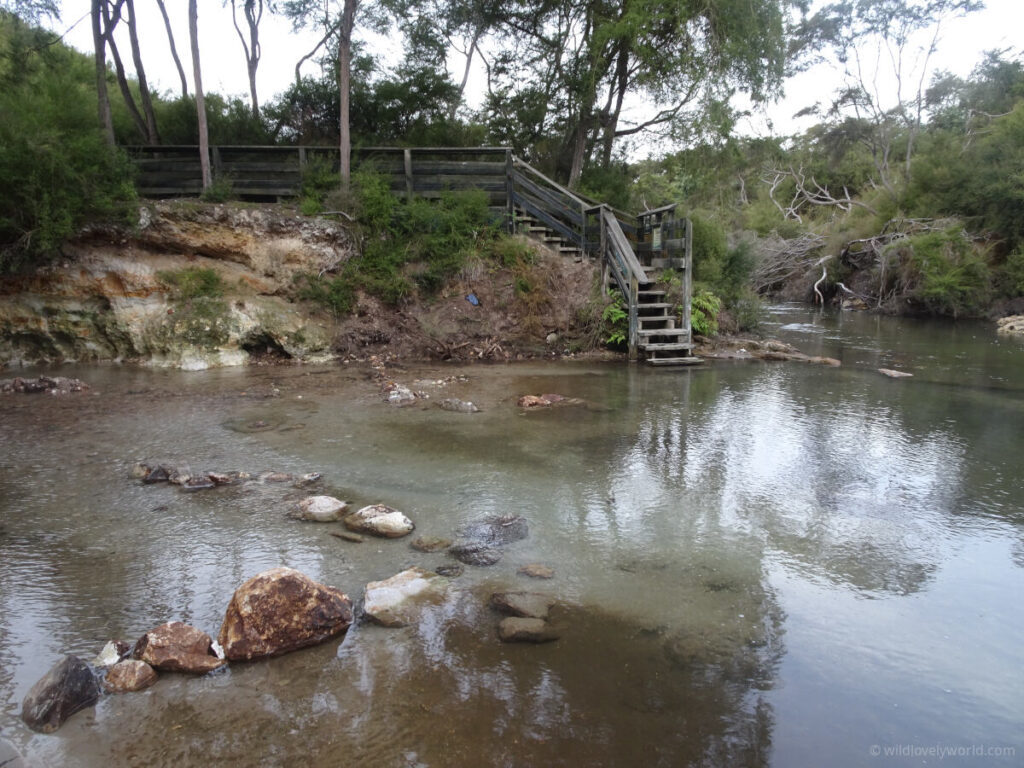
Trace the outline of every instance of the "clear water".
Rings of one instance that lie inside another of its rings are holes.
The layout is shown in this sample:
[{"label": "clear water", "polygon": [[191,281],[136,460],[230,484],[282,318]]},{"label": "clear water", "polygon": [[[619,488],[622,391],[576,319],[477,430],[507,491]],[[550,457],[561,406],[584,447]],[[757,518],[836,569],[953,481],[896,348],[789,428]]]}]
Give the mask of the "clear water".
[{"label": "clear water", "polygon": [[[433,399],[401,408],[384,403],[368,369],[350,366],[245,369],[187,373],[119,367],[69,367],[50,372],[83,377],[94,392],[67,396],[5,396],[0,401],[0,733],[38,765],[705,766],[1020,765],[1024,759],[1024,449],[1024,344],[998,339],[987,325],[942,324],[775,307],[767,329],[810,353],[841,358],[841,369],[788,363],[728,362],[679,371],[575,363],[394,369],[401,382],[465,374],[467,380],[429,388]],[[388,629],[364,624],[317,648],[199,678],[167,675],[144,693],[106,697],[49,737],[31,733],[17,719],[30,685],[66,652],[91,658],[110,637],[132,641],[157,624],[177,618],[216,634],[233,589],[260,570],[286,564],[360,598],[365,584],[416,564],[430,568],[452,561],[444,554],[418,554],[403,539],[348,543],[328,534],[341,526],[297,522],[284,516],[295,489],[254,483],[191,494],[130,479],[132,462],[146,457],[215,470],[322,472],[326,490],[357,505],[381,501],[407,512],[421,534],[451,537],[461,524],[489,514],[522,513],[532,531],[491,568],[466,568],[447,602],[430,610],[416,628]],[[554,594],[560,641],[542,646],[502,645],[487,597],[506,588]],[[524,413],[514,405],[518,395],[549,392],[585,399],[588,405]],[[447,395],[473,400],[483,411],[469,416],[440,410],[435,403]],[[538,561],[557,570],[551,582],[526,579],[516,569]],[[905,369],[915,377],[894,381],[875,372],[878,367]]]}]

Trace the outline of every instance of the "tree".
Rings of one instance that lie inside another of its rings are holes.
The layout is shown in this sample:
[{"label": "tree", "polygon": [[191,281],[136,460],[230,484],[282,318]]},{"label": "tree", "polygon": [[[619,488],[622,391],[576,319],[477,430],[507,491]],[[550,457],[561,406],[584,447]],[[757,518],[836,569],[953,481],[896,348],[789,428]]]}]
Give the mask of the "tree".
[{"label": "tree", "polygon": [[260,110],[257,92],[256,76],[262,52],[259,37],[259,27],[265,11],[274,12],[274,5],[268,1],[265,6],[264,0],[242,0],[243,5],[242,9],[246,24],[248,37],[242,30],[238,23],[237,14],[237,6],[238,0],[231,0],[232,20],[245,54],[252,110],[255,117],[259,118]]},{"label": "tree", "polygon": [[330,0],[286,0],[283,10],[286,16],[291,19],[296,27],[303,27],[310,23],[310,19],[316,19],[325,33],[324,41],[337,36],[337,57],[339,92],[339,151],[341,184],[343,189],[348,189],[351,179],[351,140],[350,107],[352,80],[352,40],[359,0],[340,0],[341,8],[336,10],[336,4]]},{"label": "tree", "polygon": [[163,19],[172,57],[176,67],[180,80],[182,98],[184,99],[188,97],[187,79],[176,48],[174,37],[169,18],[165,5],[164,0],[156,0]]},{"label": "tree", "polygon": [[212,187],[212,177],[210,165],[209,142],[209,137],[204,93],[202,85],[199,43],[198,41],[197,0],[188,0],[189,29],[191,53],[193,68],[199,139],[199,148],[203,190]]},{"label": "tree", "polygon": [[[690,4],[668,4],[654,0],[547,0],[541,3],[517,0],[506,6],[496,26],[498,36],[509,45],[489,65],[489,113],[501,122],[506,103],[521,103],[541,124],[527,128],[527,133],[544,134],[555,130],[563,136],[560,156],[569,160],[564,171],[571,187],[578,184],[585,164],[595,156],[603,168],[610,163],[616,142],[634,136],[692,137],[691,127],[705,125],[704,117],[741,88],[756,101],[769,97],[781,86],[787,43],[786,13],[791,0],[711,0]],[[652,113],[628,122],[624,117],[631,102],[661,105]]]},{"label": "tree", "polygon": [[5,10],[17,16],[27,22],[36,23],[47,17],[55,19],[60,19],[59,6],[57,0],[0,0],[0,10]]},{"label": "tree", "polygon": [[91,16],[94,48],[95,77],[97,96],[97,102],[99,122],[104,139],[108,145],[114,146],[115,140],[109,95],[107,89],[106,72],[106,39],[103,26],[103,6],[106,0],[92,0],[91,7]]}]

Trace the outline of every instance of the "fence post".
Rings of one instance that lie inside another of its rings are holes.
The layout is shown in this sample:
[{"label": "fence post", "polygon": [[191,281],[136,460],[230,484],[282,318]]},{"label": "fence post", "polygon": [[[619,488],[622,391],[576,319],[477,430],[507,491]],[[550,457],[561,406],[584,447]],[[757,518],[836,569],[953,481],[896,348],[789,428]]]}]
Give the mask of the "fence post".
[{"label": "fence post", "polygon": [[514,166],[512,153],[511,149],[506,149],[505,165],[506,185],[506,193],[507,199],[506,203],[507,229],[510,234],[515,234],[514,184],[513,179]]},{"label": "fence post", "polygon": [[216,145],[211,145],[210,150],[212,157],[212,162],[213,174],[215,179],[221,176],[223,171],[222,157],[221,156],[220,147]]},{"label": "fence post", "polygon": [[629,289],[630,294],[627,298],[629,321],[628,352],[628,358],[630,362],[636,362],[638,358],[638,311],[637,309],[639,284],[636,276],[631,273]]},{"label": "fence post", "polygon": [[411,202],[413,195],[413,177],[412,150],[409,148],[405,148],[403,152],[405,177],[406,184],[407,200]]}]

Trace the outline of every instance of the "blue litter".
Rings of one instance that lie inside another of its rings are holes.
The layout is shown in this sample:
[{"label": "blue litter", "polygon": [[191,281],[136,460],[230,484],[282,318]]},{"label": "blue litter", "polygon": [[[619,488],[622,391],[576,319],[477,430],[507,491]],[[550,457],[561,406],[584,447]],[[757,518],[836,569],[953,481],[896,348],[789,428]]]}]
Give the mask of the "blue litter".
[{"label": "blue litter", "polygon": [[474,293],[471,293],[466,296],[466,300],[473,306],[479,306],[480,302],[478,298]]}]

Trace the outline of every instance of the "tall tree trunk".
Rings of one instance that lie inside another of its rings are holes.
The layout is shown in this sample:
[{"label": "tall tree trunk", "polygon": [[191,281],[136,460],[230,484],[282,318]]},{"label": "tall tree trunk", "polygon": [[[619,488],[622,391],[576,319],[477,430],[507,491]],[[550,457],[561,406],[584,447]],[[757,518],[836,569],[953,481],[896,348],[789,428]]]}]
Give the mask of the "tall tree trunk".
[{"label": "tall tree trunk", "polygon": [[132,55],[139,86],[140,98],[144,113],[147,133],[147,141],[151,144],[159,144],[160,142],[151,95],[143,65],[137,32],[136,15],[134,5],[134,0],[126,0],[130,16],[128,20],[129,36]]},{"label": "tall tree trunk", "polygon": [[107,143],[111,146],[115,146],[115,138],[113,129],[110,102],[107,88],[105,55],[106,51],[106,39],[103,33],[102,13],[101,9],[105,0],[92,0],[91,10],[96,74],[96,82],[98,102],[98,116],[102,132]]},{"label": "tall tree trunk", "polygon": [[259,119],[260,113],[256,81],[256,77],[261,54],[261,48],[259,40],[259,26],[263,13],[263,0],[244,0],[243,13],[247,23],[249,38],[248,42],[237,21],[236,8],[236,0],[231,0],[232,16],[233,25],[241,42],[245,54],[251,101],[251,106],[254,117]]},{"label": "tall tree trunk", "polygon": [[340,113],[340,132],[339,153],[341,188],[346,191],[350,188],[351,176],[350,92],[351,88],[351,40],[358,0],[344,0],[342,19],[339,32],[339,81],[340,97],[339,101]]},{"label": "tall tree trunk", "polygon": [[176,66],[180,79],[182,98],[188,98],[187,78],[183,66],[177,52],[173,34],[166,8],[163,0],[156,0],[159,9],[163,18],[172,57]]},{"label": "tall tree trunk", "polygon": [[197,0],[188,0],[189,27],[190,43],[193,69],[199,140],[199,148],[202,178],[202,186],[205,191],[212,185],[212,178],[210,162],[208,128],[203,87],[202,87],[197,15]]},{"label": "tall tree trunk", "polygon": [[102,0],[103,16],[105,27],[104,34],[114,62],[116,79],[127,109],[143,141],[148,141],[148,134],[146,122],[137,106],[127,81],[127,75],[114,38],[113,33],[120,20],[121,9],[124,4],[125,0],[118,0],[111,11],[109,2]]},{"label": "tall tree trunk", "polygon": [[449,121],[454,121],[458,107],[463,103],[464,95],[471,69],[473,58],[476,51],[479,40],[485,30],[481,27],[476,29],[473,36],[469,47],[466,53],[466,61],[463,76],[459,88],[459,97],[457,101],[453,101],[447,116]]},{"label": "tall tree trunk", "polygon": [[618,53],[616,64],[614,104],[606,116],[603,131],[602,166],[606,170],[610,165],[616,131],[628,82],[628,71],[629,57],[628,48],[624,42]]}]

